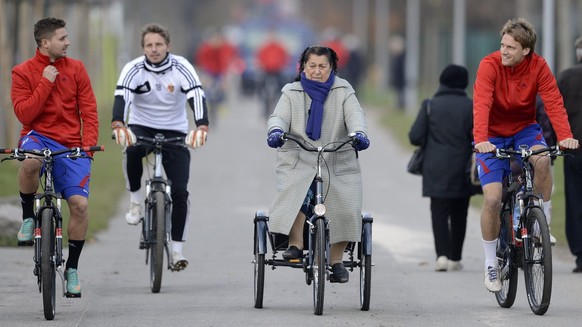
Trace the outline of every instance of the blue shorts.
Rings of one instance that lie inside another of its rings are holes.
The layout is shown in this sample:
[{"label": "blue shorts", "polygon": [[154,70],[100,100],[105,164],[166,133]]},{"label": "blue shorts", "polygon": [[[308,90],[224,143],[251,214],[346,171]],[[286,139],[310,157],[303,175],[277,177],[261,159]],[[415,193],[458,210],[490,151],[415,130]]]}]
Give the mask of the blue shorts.
[{"label": "blue shorts", "polygon": [[[55,192],[60,193],[65,200],[74,195],[80,195],[88,198],[89,194],[90,173],[91,167],[91,160],[87,158],[79,158],[75,160],[71,160],[63,155],[63,157],[57,157],[53,162],[53,176]],[[44,136],[32,131],[20,139],[18,148],[29,149],[27,150],[48,148],[52,151],[67,149],[63,145]]]},{"label": "blue shorts", "polygon": [[[483,186],[490,183],[497,182],[502,182],[503,178],[511,172],[510,160],[497,158],[493,153],[476,153],[476,160],[478,164],[478,172],[482,187]],[[513,136],[511,137],[492,137],[488,140],[498,148],[508,149],[509,148],[518,149],[520,145],[526,144],[530,147],[537,145],[547,146],[542,130],[539,124],[535,123],[528,126]]]}]

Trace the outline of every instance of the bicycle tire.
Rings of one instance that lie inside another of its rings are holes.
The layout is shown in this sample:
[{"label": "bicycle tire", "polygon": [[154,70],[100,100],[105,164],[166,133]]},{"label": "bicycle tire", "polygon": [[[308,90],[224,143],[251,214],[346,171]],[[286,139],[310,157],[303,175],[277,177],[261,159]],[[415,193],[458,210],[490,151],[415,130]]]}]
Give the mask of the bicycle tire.
[{"label": "bicycle tire", "polygon": [[255,222],[254,249],[254,302],[255,300],[254,308],[263,308],[264,281],[265,275],[265,254],[259,253],[259,233],[263,233],[267,232],[260,226],[265,222]]},{"label": "bicycle tire", "polygon": [[518,268],[515,259],[515,249],[512,234],[511,216],[509,210],[504,210],[501,214],[501,221],[500,232],[498,237],[497,252],[498,263],[500,268],[500,279],[502,287],[500,291],[495,293],[496,300],[501,307],[506,308],[510,308],[514,303],[516,297],[518,278]]},{"label": "bicycle tire", "polygon": [[41,256],[40,260],[41,264],[41,278],[44,315],[46,320],[53,320],[55,315],[56,299],[56,268],[53,260],[55,252],[55,233],[53,215],[53,209],[49,209],[42,210],[41,221]]},{"label": "bicycle tire", "polygon": [[315,224],[316,228],[315,235],[315,247],[313,255],[312,272],[313,270],[313,289],[314,311],[314,315],[322,315],[324,302],[325,280],[327,266],[325,256],[326,244],[325,239],[326,235],[324,219],[322,218],[317,218]]},{"label": "bicycle tire", "polygon": [[153,247],[150,248],[150,281],[151,291],[158,294],[161,288],[163,269],[164,252],[166,233],[166,227],[165,222],[166,218],[165,201],[165,193],[158,191],[152,193],[153,202],[151,205],[152,233],[155,237]]},{"label": "bicycle tire", "polygon": [[524,238],[524,275],[528,302],[531,310],[537,315],[541,315],[545,314],[549,307],[551,297],[552,283],[552,258],[549,231],[544,213],[539,207],[534,207],[528,211],[525,224],[528,232],[529,238]]},{"label": "bicycle tire", "polygon": [[371,288],[371,266],[372,268],[371,259],[371,255],[362,255],[360,266],[360,309],[363,311],[368,311],[370,306]]}]

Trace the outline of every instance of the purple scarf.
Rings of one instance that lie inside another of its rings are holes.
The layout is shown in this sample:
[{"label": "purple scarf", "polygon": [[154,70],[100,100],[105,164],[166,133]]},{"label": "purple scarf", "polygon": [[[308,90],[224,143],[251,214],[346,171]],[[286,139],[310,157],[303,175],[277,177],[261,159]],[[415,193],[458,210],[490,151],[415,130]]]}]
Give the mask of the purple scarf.
[{"label": "purple scarf", "polygon": [[302,71],[300,82],[304,90],[312,100],[309,113],[306,129],[306,133],[309,138],[313,140],[318,140],[321,135],[321,131],[324,103],[335,79],[333,71],[326,82],[320,82],[308,79]]}]

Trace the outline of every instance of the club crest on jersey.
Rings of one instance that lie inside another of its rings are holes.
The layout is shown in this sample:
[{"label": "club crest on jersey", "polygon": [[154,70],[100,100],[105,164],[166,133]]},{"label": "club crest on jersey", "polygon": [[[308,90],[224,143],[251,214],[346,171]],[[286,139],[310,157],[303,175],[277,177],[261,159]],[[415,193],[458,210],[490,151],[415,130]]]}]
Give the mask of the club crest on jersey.
[{"label": "club crest on jersey", "polygon": [[175,92],[174,91],[174,85],[170,83],[167,87],[168,91],[171,93]]}]

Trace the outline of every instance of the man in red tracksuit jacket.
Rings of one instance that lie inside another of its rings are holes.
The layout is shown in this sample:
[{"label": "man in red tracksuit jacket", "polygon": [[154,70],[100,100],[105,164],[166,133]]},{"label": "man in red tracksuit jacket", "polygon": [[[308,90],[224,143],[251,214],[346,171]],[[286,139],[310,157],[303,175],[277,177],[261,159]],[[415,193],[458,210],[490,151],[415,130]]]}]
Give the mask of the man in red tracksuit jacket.
[{"label": "man in red tracksuit jacket", "polygon": [[[56,18],[46,18],[37,22],[34,27],[34,35],[37,45],[36,53],[34,57],[13,68],[11,95],[15,114],[23,126],[19,147],[27,149],[38,149],[49,148],[55,150],[66,148],[96,145],[98,138],[98,118],[96,101],[87,72],[82,62],[67,57],[67,49],[70,44],[64,21]],[[55,191],[61,194],[67,200],[70,213],[70,220],[68,225],[69,253],[66,263],[65,274],[67,281],[66,297],[81,297],[81,288],[77,273],[78,260],[85,240],[88,223],[88,203],[91,162],[88,158],[73,160],[63,158],[54,161],[54,181]],[[39,185],[39,172],[43,161],[28,159],[22,162],[18,175],[20,195],[23,211],[23,223],[17,237],[20,245],[32,245],[34,224],[34,197]]]},{"label": "man in red tracksuit jacket", "polygon": [[[541,128],[536,121],[536,93],[540,95],[546,107],[546,111],[555,130],[559,144],[562,148],[573,149],[578,147],[578,140],[573,139],[562,98],[554,78],[545,60],[534,52],[536,40],[536,34],[532,25],[523,19],[515,19],[507,22],[501,32],[501,49],[483,58],[479,66],[474,87],[474,140],[479,166],[479,173],[484,197],[481,224],[485,261],[485,287],[492,292],[499,292],[501,288],[496,250],[499,226],[503,176],[510,170],[508,160],[497,159],[491,153],[497,148],[516,148],[525,143],[533,150],[547,146]],[[550,219],[552,180],[550,169],[550,158],[546,156],[534,156],[531,160],[535,170],[534,184],[542,194],[544,211],[549,225]],[[551,243],[555,243],[555,239],[551,236]]]}]

